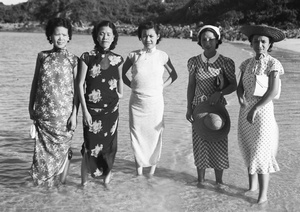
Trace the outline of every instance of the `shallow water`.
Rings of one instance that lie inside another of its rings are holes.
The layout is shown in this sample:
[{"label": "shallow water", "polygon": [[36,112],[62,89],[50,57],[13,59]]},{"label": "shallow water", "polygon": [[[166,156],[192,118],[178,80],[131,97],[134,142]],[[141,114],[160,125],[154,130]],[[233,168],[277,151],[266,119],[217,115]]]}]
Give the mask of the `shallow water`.
[{"label": "shallow water", "polygon": [[[128,125],[128,105],[130,90],[125,87],[125,96],[121,101],[118,152],[113,171],[113,179],[108,187],[104,187],[102,181],[90,179],[88,185],[83,189],[80,185],[80,150],[82,142],[82,135],[81,112],[78,118],[78,125],[73,141],[72,147],[74,153],[66,185],[48,189],[33,187],[28,172],[31,165],[33,150],[33,141],[29,139],[29,127],[31,123],[27,111],[31,81],[33,76],[36,57],[39,51],[51,48],[44,35],[37,33],[12,33],[0,32],[0,195],[0,211],[127,211],[132,212],[147,211],[172,211],[176,212],[213,211],[299,211],[300,203],[300,175],[299,166],[300,162],[299,133],[300,118],[299,105],[300,53],[276,49],[271,54],[281,61],[285,69],[285,74],[282,78],[282,89],[281,98],[275,102],[276,117],[280,130],[280,144],[277,158],[281,171],[271,175],[268,204],[261,206],[255,205],[257,194],[245,195],[244,192],[247,188],[247,174],[237,144],[237,119],[239,107],[235,94],[229,95],[227,99],[229,103],[228,108],[232,121],[231,131],[229,135],[229,146],[230,168],[224,172],[225,188],[219,188],[214,185],[214,171],[209,169],[206,172],[207,184],[202,188],[196,187],[196,173],[193,160],[190,124],[185,120],[187,79],[188,75],[186,65],[188,58],[202,52],[196,43],[189,40],[171,39],[164,39],[158,47],[168,53],[178,73],[179,77],[176,82],[165,90],[165,126],[162,156],[155,175],[153,178],[135,176],[135,167],[130,143]],[[247,45],[224,43],[219,47],[219,52],[232,58],[238,67],[243,60],[250,57],[251,49]],[[93,48],[92,38],[88,35],[74,35],[72,40],[69,44],[68,49],[79,56],[83,52]],[[136,37],[120,37],[119,43],[115,51],[125,57],[132,50],[141,48],[141,44]]]}]

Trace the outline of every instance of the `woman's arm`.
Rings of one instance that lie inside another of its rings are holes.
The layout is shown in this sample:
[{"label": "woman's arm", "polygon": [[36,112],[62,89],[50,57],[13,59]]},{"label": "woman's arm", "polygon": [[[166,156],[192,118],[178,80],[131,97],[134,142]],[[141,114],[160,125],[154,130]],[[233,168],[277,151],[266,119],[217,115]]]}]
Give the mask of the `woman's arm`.
[{"label": "woman's arm", "polygon": [[76,65],[73,69],[73,78],[74,92],[73,103],[73,107],[71,115],[68,120],[67,125],[69,130],[75,130],[77,125],[77,118],[79,105],[78,90],[77,85],[78,67],[80,66]]},{"label": "woman's arm", "polygon": [[127,57],[127,58],[123,65],[122,70],[122,77],[124,84],[125,84],[129,87],[131,87],[131,82],[127,76],[128,75],[126,75],[129,69],[131,68],[132,64],[132,63],[129,57]]},{"label": "woman's arm", "polygon": [[242,82],[243,78],[243,72],[241,72],[241,76],[239,82],[239,84],[238,84],[236,92],[237,96],[240,106],[245,106],[244,91],[243,80]]},{"label": "woman's arm", "polygon": [[169,76],[164,83],[164,87],[166,87],[173,83],[177,78],[178,76],[172,63],[170,59],[168,59],[168,61],[164,66],[167,71],[169,74]]},{"label": "woman's arm", "polygon": [[122,70],[122,66],[121,64],[118,68],[119,77],[117,91],[119,98],[122,98],[123,96],[123,86],[124,88],[123,83]]},{"label": "woman's arm", "polygon": [[269,82],[268,89],[264,95],[262,97],[252,108],[249,112],[247,118],[247,120],[251,123],[255,122],[254,121],[254,119],[258,110],[259,109],[267,104],[274,99],[274,97],[278,94],[279,88],[279,72],[277,71],[271,71],[269,77]]},{"label": "woman's arm", "polygon": [[193,122],[194,121],[192,116],[193,110],[192,106],[192,102],[194,98],[195,92],[196,82],[195,78],[195,74],[190,73],[189,75],[187,91],[187,109],[186,118],[189,122]]},{"label": "woman's arm", "polygon": [[90,114],[88,111],[86,104],[84,95],[85,93],[85,80],[88,67],[87,66],[84,61],[80,60],[79,63],[79,69],[77,86],[79,98],[81,104],[83,116],[83,120],[85,125],[88,126],[92,126],[92,119]]},{"label": "woman's arm", "polygon": [[40,67],[41,67],[40,60],[40,55],[38,55],[36,61],[35,71],[34,76],[32,82],[30,94],[29,101],[29,105],[28,109],[29,111],[30,119],[35,120],[34,113],[34,105],[37,89],[38,80]]}]

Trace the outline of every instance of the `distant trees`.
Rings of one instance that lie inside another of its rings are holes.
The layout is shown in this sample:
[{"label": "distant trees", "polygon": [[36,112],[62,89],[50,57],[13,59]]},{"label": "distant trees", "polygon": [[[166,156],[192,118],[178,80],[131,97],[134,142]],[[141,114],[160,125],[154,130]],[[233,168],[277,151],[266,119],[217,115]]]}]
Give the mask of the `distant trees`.
[{"label": "distant trees", "polygon": [[7,22],[14,23],[19,22],[36,21],[43,23],[51,17],[61,16],[70,18],[75,23],[90,22],[106,19],[128,24],[134,24],[151,19],[164,24],[181,25],[198,23],[199,21],[212,24],[218,22],[224,27],[228,27],[252,22],[257,23],[264,23],[280,27],[286,29],[298,27],[300,24],[300,0],[163,0],[70,0],[32,0],[17,5],[7,6],[0,4],[0,22]]}]

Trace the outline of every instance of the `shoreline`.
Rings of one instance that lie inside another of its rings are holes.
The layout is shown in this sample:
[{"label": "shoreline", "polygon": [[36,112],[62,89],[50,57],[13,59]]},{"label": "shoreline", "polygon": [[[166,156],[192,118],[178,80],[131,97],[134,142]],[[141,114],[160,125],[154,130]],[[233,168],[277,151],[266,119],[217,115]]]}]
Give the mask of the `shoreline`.
[{"label": "shoreline", "polygon": [[[274,43],[273,47],[296,52],[300,53],[300,39],[298,38],[286,38],[285,40],[278,42]],[[246,45],[250,45],[249,41],[248,40],[246,41],[229,41],[229,43],[240,43]]]}]

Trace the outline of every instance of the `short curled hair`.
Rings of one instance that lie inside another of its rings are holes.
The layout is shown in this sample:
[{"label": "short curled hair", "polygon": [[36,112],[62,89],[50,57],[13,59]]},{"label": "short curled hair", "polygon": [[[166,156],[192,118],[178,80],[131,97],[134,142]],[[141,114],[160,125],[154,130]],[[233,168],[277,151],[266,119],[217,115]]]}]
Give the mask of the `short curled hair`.
[{"label": "short curled hair", "polygon": [[70,41],[72,38],[72,27],[71,23],[68,19],[62,18],[53,18],[48,21],[48,22],[45,29],[45,33],[48,41],[51,45],[53,42],[51,38],[54,32],[56,27],[64,27],[68,29],[68,33],[69,39]]},{"label": "short curled hair", "polygon": [[159,35],[159,39],[158,37],[156,45],[157,43],[158,45],[161,40],[162,36],[160,34],[160,29],[159,25],[154,23],[155,22],[150,21],[150,22],[143,23],[139,25],[138,30],[138,37],[140,41],[142,37],[142,32],[143,30],[154,29],[157,35]]},{"label": "short curled hair", "polygon": [[200,33],[198,37],[198,45],[202,47],[201,42],[201,38],[202,34],[208,31],[213,33],[217,40],[218,41],[216,45],[216,49],[218,49],[219,45],[222,44],[222,39],[221,41],[222,37],[222,34],[220,38],[219,38],[218,34],[212,29],[210,28],[206,28],[204,29],[200,32]]},{"label": "short curled hair", "polygon": [[[270,52],[272,51],[272,49],[274,42],[272,37],[267,36],[265,36],[269,38],[269,41],[270,45],[267,51]],[[254,34],[250,35],[252,36],[249,36],[248,40],[250,43],[252,45]]]},{"label": "short curled hair", "polygon": [[99,31],[101,27],[105,27],[106,26],[111,28],[113,32],[114,38],[114,39],[109,48],[111,50],[115,49],[116,46],[118,41],[118,33],[115,26],[112,22],[108,21],[104,20],[106,21],[102,21],[94,25],[94,27],[92,33],[93,40],[95,45],[95,49],[99,49],[100,47],[100,45],[97,39],[98,37]]}]

